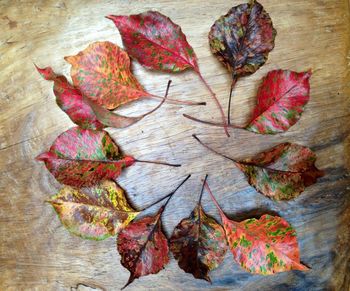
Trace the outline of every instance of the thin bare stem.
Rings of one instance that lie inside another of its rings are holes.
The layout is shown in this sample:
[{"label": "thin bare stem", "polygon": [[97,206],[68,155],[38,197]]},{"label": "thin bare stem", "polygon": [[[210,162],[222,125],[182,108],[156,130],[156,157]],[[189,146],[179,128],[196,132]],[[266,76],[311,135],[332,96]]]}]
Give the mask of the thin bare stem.
[{"label": "thin bare stem", "polygon": [[208,176],[208,174],[206,174],[202,187],[201,192],[199,198],[198,205],[201,205],[201,202],[204,190],[204,186],[207,180]]},{"label": "thin bare stem", "polygon": [[237,79],[234,78],[231,84],[229,99],[228,110],[228,115],[227,113],[228,119],[228,124],[230,127],[231,123],[231,117],[230,113],[231,109],[231,105],[232,95],[233,89],[236,83]]},{"label": "thin bare stem", "polygon": [[[224,127],[224,125],[223,123],[219,123],[203,120],[196,118],[186,114],[183,114],[184,117],[197,122],[213,126],[222,127]],[[236,129],[244,129],[247,127],[240,126],[229,124],[228,127]]]},{"label": "thin bare stem", "polygon": [[157,161],[153,161],[143,160],[135,159],[135,162],[145,163],[154,164],[169,166],[174,167],[181,167],[181,164],[173,164],[165,162]]},{"label": "thin bare stem", "polygon": [[221,215],[221,216],[225,216],[225,215],[218,203],[213,194],[207,182],[205,181],[204,183],[205,187],[208,191],[214,203]]},{"label": "thin bare stem", "polygon": [[[183,105],[194,106],[203,105],[201,106],[206,105],[206,102],[201,102],[189,101],[185,101],[174,99],[168,98],[166,102],[170,104]],[[151,95],[145,96],[145,98],[162,99],[164,98],[162,97],[157,95],[149,94]]]},{"label": "thin bare stem", "polygon": [[226,121],[225,115],[221,105],[216,95],[201,74],[199,70],[196,70],[197,73],[200,79],[206,87],[211,94],[213,99],[215,102],[217,106],[220,111],[222,119],[224,126],[224,130],[228,138],[230,136],[228,131],[228,127]]}]

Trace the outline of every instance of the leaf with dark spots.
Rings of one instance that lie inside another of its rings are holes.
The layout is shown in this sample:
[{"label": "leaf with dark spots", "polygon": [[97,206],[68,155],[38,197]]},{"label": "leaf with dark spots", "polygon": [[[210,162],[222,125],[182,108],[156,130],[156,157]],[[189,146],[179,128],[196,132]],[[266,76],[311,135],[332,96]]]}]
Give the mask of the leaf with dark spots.
[{"label": "leaf with dark spots", "polygon": [[276,35],[276,31],[273,27],[271,18],[260,3],[251,0],[250,3],[241,4],[230,9],[228,13],[216,20],[209,33],[209,42],[212,53],[223,63],[232,74],[234,80],[242,76],[254,73],[258,69],[266,62],[269,53],[274,47],[274,40]]},{"label": "leaf with dark spots", "polygon": [[269,72],[263,80],[262,84],[259,88],[257,96],[257,104],[253,112],[252,118],[246,129],[253,132],[264,134],[274,134],[286,131],[299,120],[306,104],[309,100],[310,87],[309,80],[311,75],[311,71],[299,73],[287,70],[275,70]]},{"label": "leaf with dark spots", "polygon": [[193,69],[198,75],[211,94],[214,101],[220,112],[227,136],[229,136],[226,126],[226,119],[221,106],[215,94],[210,87],[201,74],[197,62],[197,58],[192,47],[188,43],[185,35],[182,31],[180,26],[176,24],[168,17],[156,11],[149,11],[137,15],[123,16],[110,15],[106,17],[112,20],[118,29],[120,33],[125,47],[130,56],[136,59],[140,64],[149,69],[168,72],[176,72],[183,71],[187,69]]},{"label": "leaf with dark spots", "polygon": [[37,159],[43,161],[48,169],[60,183],[77,187],[96,185],[100,181],[106,179],[115,179],[120,175],[123,168],[130,166],[136,161],[132,156],[123,156],[120,152],[118,147],[113,141],[107,132],[84,129],[78,127],[74,127],[59,135],[54,142],[49,151],[38,156]]},{"label": "leaf with dark spots", "polygon": [[249,183],[259,192],[266,196],[275,200],[290,200],[299,196],[307,187],[316,183],[317,178],[321,177],[325,174],[315,166],[316,159],[316,155],[307,147],[296,144],[288,143],[282,143],[269,150],[265,151],[250,159],[246,159],[239,161],[222,154],[211,148],[200,140],[197,136],[193,135],[195,139],[208,149],[234,162],[237,167],[246,175]]},{"label": "leaf with dark spots", "polygon": [[183,71],[190,68],[198,71],[197,59],[193,49],[188,43],[186,37],[179,26],[173,22],[166,16],[156,11],[150,11],[139,14],[127,16],[119,16],[111,15],[106,17],[112,20],[120,32],[124,45],[130,56],[136,59],[146,68],[160,71],[173,72]]},{"label": "leaf with dark spots", "polygon": [[235,260],[242,268],[251,273],[265,275],[271,275],[275,273],[283,272],[293,270],[307,271],[309,269],[300,262],[300,257],[296,231],[286,220],[278,216],[273,216],[266,214],[260,217],[260,219],[251,218],[241,222],[237,222],[229,219],[221,209],[207,184],[205,185],[212,199],[219,210],[229,247]]},{"label": "leaf with dark spots", "polygon": [[108,126],[116,128],[122,128],[127,127],[139,121],[146,116],[152,113],[162,105],[166,99],[169,87],[167,89],[165,97],[159,105],[150,111],[140,116],[134,117],[128,117],[119,115],[110,111],[93,101],[83,96],[79,90],[70,84],[64,76],[55,74],[51,67],[41,68],[36,67],[40,74],[47,80],[54,81],[54,86],[53,90],[56,97],[56,101],[58,105],[70,118],[76,124],[83,128],[96,129],[98,130]]},{"label": "leaf with dark spots", "polygon": [[121,256],[121,264],[130,271],[130,276],[128,281],[122,289],[126,287],[136,279],[151,274],[155,274],[162,270],[169,261],[169,250],[168,241],[162,230],[161,221],[161,216],[172,196],[190,177],[192,175],[188,175],[177,187],[174,191],[167,195],[168,199],[164,205],[159,210],[155,216],[146,216],[136,221],[132,221],[127,227],[120,231],[117,241],[117,247],[118,251]]},{"label": "leaf with dark spots", "polygon": [[107,41],[105,42],[96,42],[91,44],[83,51],[74,56],[65,57],[65,60],[72,65],[71,72],[72,79],[75,87],[79,88],[83,95],[87,97],[108,109],[114,109],[120,105],[125,104],[143,97],[151,97],[151,94],[145,91],[141,85],[130,71],[130,60],[128,54],[116,45]]},{"label": "leaf with dark spots", "polygon": [[208,273],[219,266],[224,259],[227,249],[227,245],[224,231],[221,225],[216,222],[215,219],[207,215],[204,211],[201,205],[201,199],[203,192],[203,188],[199,201],[189,217],[182,220],[175,228],[170,240],[170,248],[181,269],[188,273],[191,273],[195,278],[202,279],[211,282]]},{"label": "leaf with dark spots", "polygon": [[59,193],[51,197],[48,201],[54,208],[58,215],[63,225],[72,233],[86,239],[101,240],[115,235],[140,213],[133,209],[128,203],[123,189],[118,186],[115,182],[106,180],[96,186],[88,188],[77,189],[66,185]]}]

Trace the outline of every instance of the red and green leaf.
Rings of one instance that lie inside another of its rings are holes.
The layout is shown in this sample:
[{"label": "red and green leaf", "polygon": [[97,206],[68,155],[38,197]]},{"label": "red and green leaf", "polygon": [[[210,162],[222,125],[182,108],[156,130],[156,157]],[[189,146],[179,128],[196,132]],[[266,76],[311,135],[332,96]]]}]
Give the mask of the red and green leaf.
[{"label": "red and green leaf", "polygon": [[253,218],[238,222],[229,219],[221,209],[213,195],[208,185],[205,185],[208,190],[220,213],[229,247],[236,262],[243,268],[250,273],[266,275],[293,270],[305,271],[309,269],[300,262],[300,257],[296,231],[287,221],[280,217],[266,214],[257,219]]},{"label": "red and green leaf", "polygon": [[232,74],[234,80],[242,76],[252,74],[262,66],[266,61],[269,53],[274,47],[274,43],[276,31],[273,27],[272,20],[261,4],[255,1],[250,1],[250,3],[241,4],[230,9],[228,13],[215,21],[209,33],[209,42],[212,53],[223,63]]},{"label": "red and green leaf", "polygon": [[275,200],[288,200],[293,199],[300,195],[307,187],[316,183],[317,178],[321,177],[325,174],[315,166],[316,154],[307,147],[296,144],[288,143],[282,143],[269,150],[265,151],[250,159],[239,161],[218,152],[202,142],[196,135],[192,135],[198,142],[211,151],[232,161],[246,176],[250,185],[251,185],[259,192],[266,196]]},{"label": "red and green leaf", "polygon": [[171,21],[167,16],[155,11],[150,11],[139,14],[127,16],[119,16],[111,15],[106,17],[112,20],[120,32],[124,45],[130,56],[136,59],[146,68],[160,71],[173,72],[183,71],[190,68],[198,71],[197,59],[193,49],[188,43],[186,37],[179,26]]},{"label": "red and green leaf", "polygon": [[108,237],[116,235],[120,230],[126,227],[139,213],[130,206],[125,196],[124,190],[112,181],[105,180],[98,185],[94,187],[78,189],[69,186],[65,186],[59,193],[51,197],[48,201],[54,208],[58,215],[63,225],[72,233],[86,239],[102,240]]},{"label": "red and green leaf", "polygon": [[83,95],[87,97],[108,109],[114,109],[119,106],[144,97],[148,97],[152,96],[150,93],[146,92],[134,76],[130,70],[130,60],[128,54],[116,45],[108,41],[104,42],[96,42],[91,44],[84,50],[74,56],[65,57],[65,60],[72,65],[71,74],[74,86],[81,90]]},{"label": "red and green leaf", "polygon": [[136,161],[132,156],[125,156],[121,154],[118,147],[113,141],[107,132],[84,129],[78,127],[74,127],[59,135],[54,142],[49,151],[37,156],[37,160],[44,161],[47,168],[59,182],[68,185],[78,187],[95,185],[100,181],[106,179],[115,179],[120,175],[123,168],[130,166]]},{"label": "red and green leaf", "polygon": [[64,76],[55,74],[51,67],[41,68],[36,67],[40,74],[47,80],[54,81],[54,86],[53,90],[56,97],[56,101],[59,107],[69,116],[71,120],[82,128],[91,129],[96,129],[98,130],[108,126],[116,128],[122,128],[127,127],[139,121],[146,116],[152,113],[160,107],[164,102],[167,96],[169,87],[167,89],[165,97],[159,105],[150,111],[140,116],[134,117],[128,117],[119,115],[104,108],[95,102],[83,96],[80,91],[70,84]]},{"label": "red and green leaf", "polygon": [[161,207],[155,216],[146,216],[136,221],[132,221],[128,226],[119,233],[117,243],[117,247],[118,251],[121,256],[121,264],[130,271],[130,276],[128,281],[122,289],[126,287],[136,279],[151,274],[155,274],[162,270],[169,261],[169,251],[168,240],[162,230],[161,221],[161,216],[172,196],[190,177],[192,175],[189,175],[176,187],[177,188],[165,197],[169,197],[165,204]]},{"label": "red and green leaf", "polygon": [[310,86],[309,79],[311,75],[311,71],[299,73],[287,70],[275,70],[269,72],[263,80],[262,84],[259,88],[257,96],[257,104],[253,112],[252,119],[246,128],[247,130],[258,133],[265,134],[274,134],[286,131],[299,120],[306,104],[309,100]]},{"label": "red and green leaf", "polygon": [[224,231],[221,225],[216,222],[215,219],[207,215],[204,211],[201,205],[202,190],[199,202],[191,213],[190,217],[183,219],[175,228],[170,240],[170,248],[181,269],[188,273],[191,273],[195,278],[202,279],[211,282],[208,273],[220,265],[224,259],[227,249],[227,245]]},{"label": "red and green leaf", "polygon": [[246,159],[242,161],[236,162],[236,166],[245,174],[249,182],[257,191],[274,200],[289,200],[297,197],[309,186],[317,182],[317,178],[324,176],[323,171],[318,170],[315,165],[316,155],[307,147],[296,144],[287,143],[283,143],[269,150],[265,151],[250,159]]}]

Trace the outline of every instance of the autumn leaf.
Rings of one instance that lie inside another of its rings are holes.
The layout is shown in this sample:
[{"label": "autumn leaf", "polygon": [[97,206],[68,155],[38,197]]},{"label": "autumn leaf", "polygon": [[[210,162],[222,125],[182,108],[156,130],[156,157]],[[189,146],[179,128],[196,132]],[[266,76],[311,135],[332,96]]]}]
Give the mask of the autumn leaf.
[{"label": "autumn leaf", "polygon": [[156,215],[144,217],[136,221],[132,221],[127,227],[120,231],[117,242],[117,247],[118,251],[121,256],[121,264],[130,271],[130,276],[128,281],[122,289],[126,287],[136,279],[151,274],[155,274],[162,270],[169,261],[169,250],[168,241],[162,230],[161,221],[161,216],[164,210],[174,193],[189,179],[191,175],[188,175],[175,190],[168,195],[169,197],[165,204],[160,208]]},{"label": "autumn leaf", "polygon": [[250,273],[266,275],[293,270],[307,271],[308,267],[304,266],[300,261],[300,257],[296,231],[287,221],[280,217],[266,214],[260,217],[260,219],[251,218],[241,222],[237,222],[229,219],[221,209],[207,184],[206,188],[220,213],[229,247],[236,262],[243,268]]},{"label": "autumn leaf", "polygon": [[138,160],[130,156],[124,156],[106,131],[98,131],[74,127],[59,135],[54,142],[49,151],[39,155],[36,160],[44,161],[47,168],[60,183],[76,187],[88,186],[92,186],[105,179],[115,179],[120,175],[122,170],[127,167],[132,165],[136,162],[142,162],[163,164],[171,166],[180,166],[159,162]]},{"label": "autumn leaf", "polygon": [[[188,69],[194,70],[198,75],[211,94],[222,116],[223,123],[226,124],[225,116],[220,104],[215,94],[210,87],[201,74],[197,62],[197,58],[193,49],[188,43],[185,35],[182,31],[180,26],[176,24],[168,17],[156,11],[148,11],[140,14],[127,16],[108,15],[107,18],[113,21],[120,33],[125,47],[131,57],[137,59],[140,64],[149,69],[168,72],[179,72]],[[225,131],[229,137],[226,126]]]},{"label": "autumn leaf", "polygon": [[262,66],[266,61],[269,53],[274,47],[274,40],[276,35],[276,31],[273,27],[271,18],[260,3],[251,0],[249,3],[241,4],[230,9],[228,13],[215,21],[209,33],[209,42],[211,51],[227,68],[231,72],[233,80],[245,75],[252,74]]},{"label": "autumn leaf", "polygon": [[199,200],[196,206],[189,217],[182,220],[176,227],[170,239],[170,248],[181,269],[188,273],[190,273],[196,278],[205,280],[211,282],[208,273],[219,266],[223,260],[227,250],[227,245],[224,231],[221,225],[217,223],[214,219],[205,213],[201,205],[201,200],[203,193],[204,183]]},{"label": "autumn leaf", "polygon": [[237,167],[246,175],[249,183],[259,192],[266,196],[275,200],[290,200],[299,196],[307,187],[316,183],[317,178],[324,176],[324,172],[317,169],[315,165],[316,155],[307,147],[296,144],[288,143],[283,143],[278,145],[273,148],[263,152],[252,158],[238,161],[220,153],[204,144],[197,136],[193,135],[195,139],[208,149],[234,162]]},{"label": "autumn leaf", "polygon": [[80,91],[70,84],[64,76],[55,74],[51,67],[40,68],[36,67],[39,73],[47,80],[54,81],[54,86],[53,90],[56,97],[56,101],[59,107],[69,116],[71,120],[82,128],[98,130],[108,126],[116,128],[122,128],[127,127],[139,121],[159,108],[163,104],[166,99],[171,81],[169,81],[165,97],[159,105],[150,111],[140,116],[134,117],[128,117],[116,114],[104,108],[95,102],[83,96]]},{"label": "autumn leaf", "polygon": [[78,189],[69,186],[65,186],[59,193],[51,197],[48,201],[54,208],[58,215],[63,225],[72,233],[86,239],[101,240],[115,235],[140,213],[133,209],[128,203],[123,189],[118,186],[115,182],[106,180],[94,187]]},{"label": "autumn leaf", "polygon": [[306,104],[309,100],[310,87],[309,80],[312,71],[298,73],[293,71],[285,70],[273,70],[275,71],[270,71],[264,79],[262,84],[259,88],[257,96],[257,104],[254,110],[252,119],[246,128],[247,130],[258,133],[265,134],[274,134],[286,131],[299,120]]}]

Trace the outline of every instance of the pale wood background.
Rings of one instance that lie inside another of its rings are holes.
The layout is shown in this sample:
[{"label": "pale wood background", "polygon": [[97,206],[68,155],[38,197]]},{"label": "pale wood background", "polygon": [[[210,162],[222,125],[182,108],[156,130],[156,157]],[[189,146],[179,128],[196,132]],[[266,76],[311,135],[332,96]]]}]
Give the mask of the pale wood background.
[{"label": "pale wood background", "polygon": [[[134,63],[134,72],[150,93],[163,94],[168,78],[173,79],[170,96],[190,100],[204,100],[208,102],[207,107],[186,107],[167,105],[141,122],[125,130],[107,129],[126,153],[145,159],[160,159],[184,164],[181,168],[169,168],[153,165],[135,165],[124,172],[119,181],[127,191],[134,205],[141,207],[168,193],[186,174],[193,173],[192,177],[171,202],[164,216],[165,229],[168,235],[180,220],[189,214],[195,204],[201,187],[200,179],[208,172],[211,187],[226,212],[233,218],[243,218],[268,212],[279,213],[297,229],[302,261],[313,268],[306,273],[294,271],[267,277],[245,273],[233,260],[229,252],[223,264],[211,274],[213,284],[198,280],[182,271],[174,260],[161,272],[135,281],[128,290],[194,290],[205,289],[228,290],[347,290],[349,286],[349,236],[350,202],[349,195],[350,179],[348,171],[350,165],[349,110],[349,3],[344,0],[261,0],[270,14],[278,33],[275,47],[266,65],[255,74],[238,81],[234,94],[233,118],[237,124],[244,124],[255,102],[255,94],[261,78],[271,69],[286,68],[299,71],[313,68],[311,99],[300,121],[286,133],[274,136],[263,136],[239,130],[231,130],[232,136],[227,140],[222,129],[199,125],[183,118],[181,114],[186,113],[199,117],[219,120],[218,113],[208,93],[195,74],[191,72],[173,75],[149,72]],[[198,57],[201,70],[226,109],[231,77],[210,52],[207,39],[207,34],[213,22],[239,1],[149,1],[0,1],[0,111],[0,290],[69,290],[94,288],[104,290],[118,290],[127,280],[129,272],[121,267],[113,238],[101,242],[87,241],[71,235],[63,228],[51,207],[43,202],[50,195],[56,192],[60,186],[41,163],[34,161],[36,155],[48,149],[57,135],[74,125],[56,105],[51,83],[42,79],[34,69],[33,62],[40,66],[52,66],[58,72],[69,74],[69,66],[63,60],[63,56],[75,54],[94,41],[108,40],[121,44],[119,35],[112,22],[103,17],[109,14],[130,14],[155,9],[169,16],[182,27]],[[311,147],[318,155],[317,167],[326,170],[326,175],[294,201],[276,203],[255,192],[247,183],[244,177],[230,162],[210,153],[195,142],[191,136],[194,132],[199,134],[203,140],[225,153],[237,158],[249,156],[284,141],[296,142]],[[137,114],[158,103],[144,99],[129,106],[121,112]],[[206,194],[203,203],[206,211],[218,218],[218,213]]]}]

